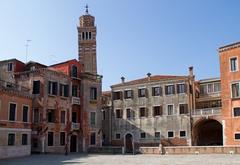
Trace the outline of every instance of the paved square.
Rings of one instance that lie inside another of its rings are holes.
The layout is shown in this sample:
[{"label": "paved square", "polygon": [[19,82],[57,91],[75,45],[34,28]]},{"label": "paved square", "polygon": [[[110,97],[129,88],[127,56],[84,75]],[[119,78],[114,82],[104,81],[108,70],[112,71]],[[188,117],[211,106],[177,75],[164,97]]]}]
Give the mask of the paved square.
[{"label": "paved square", "polygon": [[240,165],[240,155],[99,155],[91,154],[87,155],[81,154],[72,154],[67,156],[63,155],[58,155],[49,154],[45,155],[32,155],[28,157],[0,160],[0,165],[49,165],[80,165],[84,164],[89,165],[99,165],[97,164],[106,165],[118,165],[116,164],[133,165],[135,164],[140,165],[146,165],[144,164],[151,165]]}]

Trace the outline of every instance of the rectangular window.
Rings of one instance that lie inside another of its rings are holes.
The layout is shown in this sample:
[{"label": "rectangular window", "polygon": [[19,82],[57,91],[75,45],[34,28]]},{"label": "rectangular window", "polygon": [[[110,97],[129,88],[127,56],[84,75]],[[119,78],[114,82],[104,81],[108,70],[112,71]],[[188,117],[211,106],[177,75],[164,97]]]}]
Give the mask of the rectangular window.
[{"label": "rectangular window", "polygon": [[126,109],[126,115],[128,116],[126,116],[128,119],[131,118],[131,109]]},{"label": "rectangular window", "polygon": [[124,99],[128,99],[133,98],[133,91],[131,90],[125,90],[124,93]]},{"label": "rectangular window", "polygon": [[9,121],[15,121],[16,120],[15,118],[16,114],[15,116],[16,112],[16,104],[12,103],[10,103],[9,108]]},{"label": "rectangular window", "polygon": [[188,114],[188,104],[179,104],[179,113],[182,114]]},{"label": "rectangular window", "polygon": [[219,83],[214,83],[214,92],[218,92],[221,91],[221,84]]},{"label": "rectangular window", "polygon": [[95,112],[91,112],[90,114],[91,120],[91,124],[93,127],[96,123],[96,113]]},{"label": "rectangular window", "polygon": [[102,110],[102,120],[106,120],[106,110]]},{"label": "rectangular window", "polygon": [[116,109],[116,118],[122,118],[123,117],[123,113],[122,109]]},{"label": "rectangular window", "polygon": [[39,109],[34,109],[33,114],[34,112],[33,116],[34,115],[33,121],[35,122],[33,123],[38,123],[39,121]]},{"label": "rectangular window", "polygon": [[28,135],[26,134],[22,134],[22,145],[28,145]]},{"label": "rectangular window", "polygon": [[232,98],[239,98],[240,96],[240,90],[239,86],[240,88],[239,83],[233,83],[231,86],[232,90],[231,88],[232,92]]},{"label": "rectangular window", "polygon": [[13,71],[13,63],[8,63],[7,71]]},{"label": "rectangular window", "polygon": [[180,138],[182,138],[186,137],[186,131],[180,131]]},{"label": "rectangular window", "polygon": [[230,59],[230,69],[233,73],[233,71],[237,71],[238,70],[237,57],[234,57]]},{"label": "rectangular window", "polygon": [[60,144],[61,146],[65,145],[65,132],[60,132]]},{"label": "rectangular window", "polygon": [[90,141],[90,145],[95,145],[96,143],[96,133],[94,132],[91,133]]},{"label": "rectangular window", "polygon": [[74,97],[78,97],[78,86],[77,85],[73,85],[72,88],[72,96]]},{"label": "rectangular window", "polygon": [[147,117],[146,110],[146,109],[147,108],[143,107],[138,110],[140,110],[139,117]]},{"label": "rectangular window", "polygon": [[240,140],[240,133],[235,133],[235,138],[236,140]]},{"label": "rectangular window", "polygon": [[33,89],[32,93],[35,94],[40,94],[40,82],[38,79],[37,81],[33,81]]},{"label": "rectangular window", "polygon": [[175,94],[175,90],[174,85],[169,85],[165,86],[165,93],[166,95],[170,95]]},{"label": "rectangular window", "polygon": [[161,96],[162,94],[162,88],[160,87],[153,87],[152,90],[152,96]]},{"label": "rectangular window", "polygon": [[160,139],[160,132],[155,132],[155,137],[156,139]]},{"label": "rectangular window", "polygon": [[154,106],[153,109],[153,116],[162,116],[162,106]]},{"label": "rectangular window", "polygon": [[72,112],[72,121],[73,123],[77,123],[77,112]]},{"label": "rectangular window", "polygon": [[65,111],[61,111],[61,123],[65,123]]},{"label": "rectangular window", "polygon": [[140,134],[140,138],[142,139],[146,138],[146,134],[147,133],[143,132],[141,133]]},{"label": "rectangular window", "polygon": [[60,84],[60,96],[64,97],[68,97],[69,95],[69,86],[68,85]]},{"label": "rectangular window", "polygon": [[213,93],[214,91],[213,84],[208,84],[208,93]]},{"label": "rectangular window", "polygon": [[174,132],[172,131],[168,131],[168,138],[174,138]]},{"label": "rectangular window", "polygon": [[167,105],[168,116],[169,115],[173,115],[174,114],[173,111],[173,105]]},{"label": "rectangular window", "polygon": [[122,91],[116,91],[118,92],[113,92],[113,100],[121,100],[122,98]]},{"label": "rectangular window", "polygon": [[146,97],[146,90],[148,89],[144,88],[140,88],[142,89],[138,89],[138,96],[141,97]]},{"label": "rectangular window", "polygon": [[116,133],[116,139],[120,139],[121,137],[122,136],[118,133]]},{"label": "rectangular window", "polygon": [[53,139],[54,137],[54,133],[52,132],[48,132],[48,146],[53,146],[53,141],[54,143]]},{"label": "rectangular window", "polygon": [[58,83],[56,82],[49,81],[48,84],[48,94],[53,95],[57,95],[58,91]]},{"label": "rectangular window", "polygon": [[23,122],[28,122],[28,115],[29,107],[27,106],[23,106]]},{"label": "rectangular window", "polygon": [[208,90],[207,89],[207,85],[205,83],[204,85],[200,85],[200,93],[203,94],[207,94]]},{"label": "rectangular window", "polygon": [[8,145],[11,146],[15,145],[15,134],[11,133],[9,134],[8,135]]},{"label": "rectangular window", "polygon": [[240,107],[234,107],[233,109],[234,113],[234,117],[239,116],[240,116]]},{"label": "rectangular window", "polygon": [[77,68],[74,64],[72,67],[71,74],[72,77],[77,78]]},{"label": "rectangular window", "polygon": [[47,115],[49,116],[47,116],[48,118],[48,122],[53,123],[55,121],[54,116],[54,110],[50,110],[49,108]]},{"label": "rectangular window", "polygon": [[186,84],[177,84],[177,92],[178,94],[185,93],[186,93]]},{"label": "rectangular window", "polygon": [[90,100],[97,100],[97,88],[95,87],[91,87],[90,90]]}]

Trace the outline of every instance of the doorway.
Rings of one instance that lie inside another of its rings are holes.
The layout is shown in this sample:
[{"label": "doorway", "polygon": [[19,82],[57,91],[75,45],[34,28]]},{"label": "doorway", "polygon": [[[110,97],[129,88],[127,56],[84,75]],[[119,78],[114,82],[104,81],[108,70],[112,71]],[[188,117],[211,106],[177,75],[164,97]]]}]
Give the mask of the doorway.
[{"label": "doorway", "polygon": [[70,146],[70,152],[77,152],[77,136],[76,135],[72,135],[71,137]]},{"label": "doorway", "polygon": [[126,133],[125,140],[125,152],[128,153],[133,153],[133,147],[134,149],[133,144],[133,138],[132,134],[128,133],[127,135]]}]

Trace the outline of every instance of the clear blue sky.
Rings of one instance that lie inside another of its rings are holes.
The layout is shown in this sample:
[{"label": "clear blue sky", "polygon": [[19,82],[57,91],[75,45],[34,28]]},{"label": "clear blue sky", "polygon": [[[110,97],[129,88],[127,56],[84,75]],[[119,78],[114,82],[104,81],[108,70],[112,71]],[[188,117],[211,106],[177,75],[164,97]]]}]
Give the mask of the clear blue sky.
[{"label": "clear blue sky", "polygon": [[192,65],[197,79],[201,79],[219,76],[219,60],[217,50],[218,47],[234,42],[240,41],[240,0],[121,0],[12,0],[0,0],[0,60],[11,58],[16,58],[25,62],[25,41],[28,39],[32,40],[30,43],[28,60],[36,61],[48,65],[59,62],[78,57],[77,50],[77,31],[78,19],[84,12],[84,5],[89,4],[89,13],[96,17],[97,33],[97,44],[98,72],[103,75],[103,90],[109,89],[109,86],[119,82],[121,76],[125,76],[126,80],[130,80],[143,77],[149,72],[156,74],[187,75],[188,71],[188,66]]}]

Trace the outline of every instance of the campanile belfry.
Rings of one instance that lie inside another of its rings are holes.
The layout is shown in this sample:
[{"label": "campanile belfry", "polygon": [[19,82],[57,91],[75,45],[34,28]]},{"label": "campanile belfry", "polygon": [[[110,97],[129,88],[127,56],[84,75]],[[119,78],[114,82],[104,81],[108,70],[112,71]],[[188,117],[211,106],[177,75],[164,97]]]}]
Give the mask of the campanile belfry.
[{"label": "campanile belfry", "polygon": [[83,63],[83,72],[92,74],[96,75],[97,73],[97,69],[96,50],[96,33],[95,18],[89,14],[88,10],[88,6],[86,6],[86,10],[84,15],[80,17],[80,23],[78,29],[78,48],[79,60],[82,65]]}]

